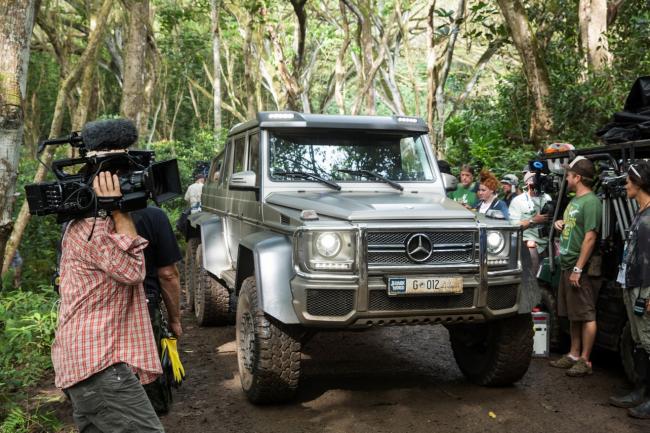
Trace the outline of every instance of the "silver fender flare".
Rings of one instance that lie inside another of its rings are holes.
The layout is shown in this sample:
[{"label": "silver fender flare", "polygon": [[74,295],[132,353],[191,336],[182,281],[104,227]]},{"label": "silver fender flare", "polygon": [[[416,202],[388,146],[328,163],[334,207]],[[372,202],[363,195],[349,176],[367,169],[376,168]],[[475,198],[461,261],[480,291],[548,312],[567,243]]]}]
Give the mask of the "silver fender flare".
[{"label": "silver fender flare", "polygon": [[238,291],[244,279],[254,274],[257,283],[258,301],[263,311],[281,322],[285,324],[300,324],[293,307],[293,298],[290,283],[295,274],[293,266],[293,250],[291,240],[288,236],[269,232],[257,232],[246,237],[240,241],[238,257],[237,284]]},{"label": "silver fender flare", "polygon": [[212,274],[220,278],[223,271],[230,269],[231,265],[226,242],[224,237],[223,220],[217,215],[201,212],[189,216],[188,220],[193,227],[200,227],[201,241],[201,246],[203,253],[203,267]]}]

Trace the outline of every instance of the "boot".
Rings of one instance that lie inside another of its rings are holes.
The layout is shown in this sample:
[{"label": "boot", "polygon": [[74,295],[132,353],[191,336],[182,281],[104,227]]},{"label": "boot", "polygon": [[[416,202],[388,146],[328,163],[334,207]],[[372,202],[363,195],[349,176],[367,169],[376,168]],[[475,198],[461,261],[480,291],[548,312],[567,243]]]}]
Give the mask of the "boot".
[{"label": "boot", "polygon": [[[644,419],[650,419],[650,371],[646,370],[646,374],[645,379],[646,387],[645,400],[638,405],[632,408],[628,409],[628,415],[635,418]],[[645,359],[647,364],[650,364],[650,360],[647,353]]]},{"label": "boot", "polygon": [[637,376],[634,388],[629,394],[622,396],[609,398],[609,403],[614,406],[624,408],[630,408],[640,405],[644,400],[647,386],[646,386],[648,366],[649,362],[648,355],[643,349],[637,348],[634,352],[633,356],[634,360],[634,368]]}]

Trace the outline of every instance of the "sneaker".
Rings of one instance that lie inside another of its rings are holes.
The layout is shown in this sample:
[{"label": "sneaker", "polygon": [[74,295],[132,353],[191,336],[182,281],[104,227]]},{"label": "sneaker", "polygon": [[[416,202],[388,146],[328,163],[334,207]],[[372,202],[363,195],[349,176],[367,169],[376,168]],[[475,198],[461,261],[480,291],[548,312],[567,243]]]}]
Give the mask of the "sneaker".
[{"label": "sneaker", "polygon": [[581,377],[593,374],[592,368],[585,360],[581,358],[569,369],[567,370],[566,375],[572,377]]},{"label": "sneaker", "polygon": [[575,360],[568,355],[565,355],[560,358],[556,360],[548,362],[552,367],[564,369],[569,369],[573,367],[577,362],[577,360]]}]

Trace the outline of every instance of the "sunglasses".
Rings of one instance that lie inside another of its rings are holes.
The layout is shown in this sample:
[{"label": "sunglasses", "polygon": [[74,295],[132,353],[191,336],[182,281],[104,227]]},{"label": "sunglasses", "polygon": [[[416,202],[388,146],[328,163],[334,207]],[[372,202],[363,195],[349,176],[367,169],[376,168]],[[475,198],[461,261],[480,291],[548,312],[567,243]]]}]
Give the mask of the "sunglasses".
[{"label": "sunglasses", "polygon": [[635,164],[631,164],[633,165],[630,165],[629,171],[632,171],[637,177],[641,179],[641,176],[637,169],[635,168]]}]

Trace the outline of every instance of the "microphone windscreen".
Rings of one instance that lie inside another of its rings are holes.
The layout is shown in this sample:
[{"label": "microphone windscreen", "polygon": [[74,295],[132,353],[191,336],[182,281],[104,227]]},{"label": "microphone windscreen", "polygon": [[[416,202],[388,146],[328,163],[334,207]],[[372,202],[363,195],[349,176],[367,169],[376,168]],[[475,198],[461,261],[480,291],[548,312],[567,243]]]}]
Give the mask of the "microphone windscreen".
[{"label": "microphone windscreen", "polygon": [[99,120],[87,123],[83,128],[81,132],[81,137],[86,149],[90,151],[127,149],[126,148],[138,141],[138,133],[134,124],[131,120],[122,118],[118,119]]}]

